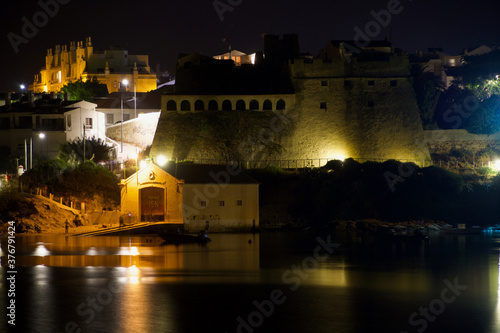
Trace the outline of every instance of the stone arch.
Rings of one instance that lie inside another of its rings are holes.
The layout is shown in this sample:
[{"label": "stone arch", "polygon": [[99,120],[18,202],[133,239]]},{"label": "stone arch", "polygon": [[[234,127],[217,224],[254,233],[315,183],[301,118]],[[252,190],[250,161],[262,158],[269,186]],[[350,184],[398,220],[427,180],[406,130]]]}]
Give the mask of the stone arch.
[{"label": "stone arch", "polygon": [[256,100],[251,100],[249,106],[249,110],[259,110],[259,102]]},{"label": "stone arch", "polygon": [[208,110],[215,111],[219,110],[218,109],[218,105],[217,101],[213,100],[210,100],[208,104]]},{"label": "stone arch", "polygon": [[222,110],[228,111],[232,110],[232,105],[231,101],[227,100],[224,100],[222,104]]},{"label": "stone arch", "polygon": [[195,111],[203,111],[204,109],[204,102],[201,100],[197,100],[195,103]]},{"label": "stone arch", "polygon": [[167,103],[167,111],[177,111],[177,103],[173,100],[169,100]]},{"label": "stone arch", "polygon": [[279,99],[277,102],[276,106],[276,110],[284,110],[286,108],[286,104],[284,100],[283,99]]},{"label": "stone arch", "polygon": [[263,110],[272,110],[272,102],[268,99],[264,101],[263,106]]},{"label": "stone arch", "polygon": [[190,103],[189,101],[185,100],[184,99],[181,103],[181,111],[189,111],[191,110]]},{"label": "stone arch", "polygon": [[246,110],[246,105],[245,101],[244,101],[240,99],[236,103],[236,110],[242,110],[242,111]]}]

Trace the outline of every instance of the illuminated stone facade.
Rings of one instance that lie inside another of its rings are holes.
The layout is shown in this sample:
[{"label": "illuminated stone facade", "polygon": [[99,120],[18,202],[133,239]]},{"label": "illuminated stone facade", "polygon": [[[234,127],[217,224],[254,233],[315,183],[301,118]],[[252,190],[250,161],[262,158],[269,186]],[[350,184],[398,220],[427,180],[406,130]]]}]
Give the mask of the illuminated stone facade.
[{"label": "illuminated stone facade", "polygon": [[[383,41],[369,47],[360,55],[345,54],[337,42],[330,43],[317,58],[297,58],[288,62],[290,79],[293,84],[294,93],[258,94],[175,94],[162,96],[162,112],[151,151],[152,155],[163,155],[169,158],[200,160],[205,159],[220,159],[224,156],[214,156],[213,151],[194,143],[186,156],[176,156],[176,139],[172,134],[180,129],[173,129],[170,115],[174,112],[181,114],[222,110],[234,110],[268,111],[287,115],[291,120],[284,129],[270,123],[271,135],[283,148],[281,152],[269,155],[242,157],[245,161],[260,160],[292,161],[310,159],[320,160],[354,158],[362,160],[382,160],[393,159],[418,163],[431,158],[424,140],[424,134],[410,78],[408,56],[394,51],[390,43]],[[185,131],[195,131],[199,128],[196,123]],[[250,143],[252,138],[240,138]],[[259,138],[260,133],[255,133],[254,138]]]},{"label": "illuminated stone facade", "polygon": [[[41,92],[59,92],[65,84],[81,79],[86,81],[96,77],[100,83],[106,84],[109,93],[121,91],[131,91],[142,92],[148,92],[157,88],[156,75],[152,73],[149,64],[149,57],[145,55],[129,55],[127,51],[117,47],[113,47],[109,50],[99,51],[94,51],[90,37],[84,42],[71,42],[69,46],[65,45],[56,45],[54,49],[48,49],[45,59],[45,66],[41,69],[40,73],[35,75],[34,83],[28,88],[36,93]],[[123,86],[122,81],[128,79],[128,86]]]}]

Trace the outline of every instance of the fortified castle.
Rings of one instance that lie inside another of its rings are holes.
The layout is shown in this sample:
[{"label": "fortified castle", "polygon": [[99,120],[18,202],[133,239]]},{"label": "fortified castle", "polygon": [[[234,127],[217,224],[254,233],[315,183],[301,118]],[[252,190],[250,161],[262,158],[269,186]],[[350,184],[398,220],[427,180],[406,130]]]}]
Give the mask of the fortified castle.
[{"label": "fortified castle", "polygon": [[[148,92],[157,88],[156,74],[152,73],[149,64],[149,57],[145,55],[129,55],[127,50],[115,46],[107,50],[94,50],[90,36],[85,41],[71,42],[69,46],[65,45],[56,45],[54,49],[48,49],[45,59],[45,66],[41,69],[40,73],[35,75],[34,82],[28,89],[36,93],[51,92],[58,93],[64,85],[81,79],[85,81],[95,78],[102,84],[106,84],[109,93],[121,91],[128,88],[132,91],[141,92]],[[122,87],[122,82],[126,78],[130,83],[130,87]]]},{"label": "fortified castle", "polygon": [[350,157],[368,160],[395,160],[419,162],[431,159],[424,141],[424,134],[411,82],[408,56],[387,41],[373,41],[356,53],[346,53],[346,41],[330,41],[317,57],[300,54],[297,35],[286,35],[282,38],[268,35],[265,39],[265,53],[256,53],[254,64],[236,64],[231,60],[218,60],[194,54],[180,55],[177,62],[175,94],[162,95],[162,111],[150,154],[172,159],[207,160],[234,160],[256,162],[268,160],[293,161],[307,159],[343,159]]}]

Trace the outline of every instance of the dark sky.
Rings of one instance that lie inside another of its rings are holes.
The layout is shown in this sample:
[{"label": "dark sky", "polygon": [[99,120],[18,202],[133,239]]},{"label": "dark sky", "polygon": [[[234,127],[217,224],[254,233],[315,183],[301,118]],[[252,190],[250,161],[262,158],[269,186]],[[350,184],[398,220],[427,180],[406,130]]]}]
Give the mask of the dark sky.
[{"label": "dark sky", "polygon": [[[329,39],[354,39],[356,25],[364,30],[367,23],[373,20],[370,12],[387,8],[389,0],[355,0],[351,1],[319,0],[304,1],[280,0],[220,0],[220,2],[238,4],[224,14],[224,21],[220,20],[211,0],[144,0],[140,1],[124,0],[58,0],[67,4],[59,5],[57,13],[24,44],[19,44],[19,50],[16,54],[7,36],[12,33],[22,36],[23,16],[33,23],[33,15],[41,18],[39,1],[25,0],[19,2],[11,1],[2,4],[2,15],[0,21],[0,92],[17,90],[20,83],[29,84],[44,64],[45,49],[85,39],[88,35],[92,38],[95,49],[105,49],[112,45],[120,45],[129,50],[129,54],[149,54],[151,67],[173,72],[178,53],[198,52],[209,56],[225,52],[229,43],[236,49],[250,53],[263,49],[262,34],[298,33],[302,52],[310,52],[316,55]],[[390,36],[395,47],[400,47],[409,52],[430,47],[443,47],[446,52],[457,53],[463,49],[494,42],[500,45],[499,5],[497,1],[487,0],[466,1],[462,0],[406,0],[401,2],[402,12],[390,18],[390,24],[371,39],[382,39]],[[41,2],[52,2],[57,0],[41,0]]]}]

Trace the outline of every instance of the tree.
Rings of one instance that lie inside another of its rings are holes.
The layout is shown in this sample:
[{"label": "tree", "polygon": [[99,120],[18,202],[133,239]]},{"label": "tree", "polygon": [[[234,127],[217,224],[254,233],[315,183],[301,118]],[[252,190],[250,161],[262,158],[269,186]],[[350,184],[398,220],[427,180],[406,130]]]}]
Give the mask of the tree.
[{"label": "tree", "polygon": [[464,58],[465,64],[463,67],[462,76],[459,80],[460,83],[474,94],[478,99],[483,100],[487,99],[493,95],[500,95],[500,82],[499,78],[500,72],[500,50],[497,49],[489,53],[476,56],[469,56]]},{"label": "tree", "polygon": [[104,140],[94,138],[86,139],[78,138],[72,141],[68,141],[60,145],[59,149],[59,153],[57,158],[62,160],[71,165],[74,165],[80,163],[84,160],[84,154],[86,160],[101,161],[107,161],[110,160],[109,153],[112,147],[107,145]]},{"label": "tree", "polygon": [[74,82],[70,82],[61,88],[61,92],[70,94],[70,100],[83,100],[91,102],[93,101],[95,97],[102,97],[108,95],[107,85],[99,83],[99,81],[96,77],[92,77],[91,79],[84,82],[81,78]]},{"label": "tree", "polygon": [[426,72],[422,64],[411,65],[410,71],[417,104],[424,129],[434,129],[436,126],[436,122],[434,118],[436,107],[438,103],[442,88],[440,84],[432,72]]},{"label": "tree", "polygon": [[479,104],[479,108],[472,113],[470,117],[466,119],[465,124],[465,128],[468,132],[476,134],[491,134],[495,133],[500,130],[500,95],[493,95],[493,96],[485,100]]}]

